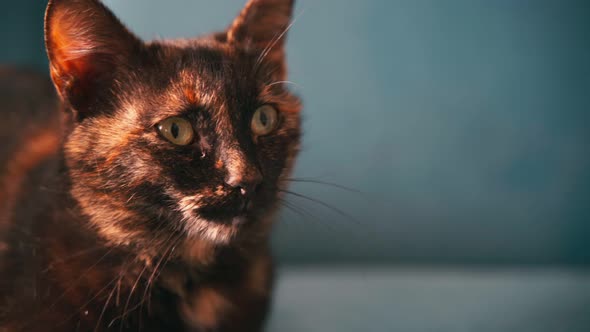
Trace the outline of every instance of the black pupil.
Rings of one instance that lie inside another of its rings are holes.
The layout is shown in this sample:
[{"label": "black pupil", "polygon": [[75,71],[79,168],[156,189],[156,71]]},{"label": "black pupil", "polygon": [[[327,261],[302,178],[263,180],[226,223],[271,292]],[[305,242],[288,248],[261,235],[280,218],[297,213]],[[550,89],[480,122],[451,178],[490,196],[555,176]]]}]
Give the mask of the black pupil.
[{"label": "black pupil", "polygon": [[265,127],[266,127],[268,122],[268,118],[265,112],[260,112],[259,121],[260,119],[261,124]]},{"label": "black pupil", "polygon": [[171,133],[172,135],[175,139],[178,138],[180,128],[179,127],[177,123],[173,123],[171,127]]}]

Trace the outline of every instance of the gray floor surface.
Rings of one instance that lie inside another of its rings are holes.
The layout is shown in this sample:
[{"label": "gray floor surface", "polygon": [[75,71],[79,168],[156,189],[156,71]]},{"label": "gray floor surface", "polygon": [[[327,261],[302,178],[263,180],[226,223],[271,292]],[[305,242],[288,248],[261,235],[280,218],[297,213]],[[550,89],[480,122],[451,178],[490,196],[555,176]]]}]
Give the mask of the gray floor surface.
[{"label": "gray floor surface", "polygon": [[590,271],[550,269],[454,269],[342,267],[338,268],[293,268],[280,269],[276,297],[272,317],[268,325],[267,332],[312,331],[326,332],[367,331],[426,331],[529,332],[590,332]]}]

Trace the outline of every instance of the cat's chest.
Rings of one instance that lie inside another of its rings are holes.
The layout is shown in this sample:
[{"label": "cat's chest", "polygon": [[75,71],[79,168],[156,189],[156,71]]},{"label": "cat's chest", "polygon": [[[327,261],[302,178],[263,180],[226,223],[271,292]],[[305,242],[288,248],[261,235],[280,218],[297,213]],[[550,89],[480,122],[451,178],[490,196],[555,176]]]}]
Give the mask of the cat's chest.
[{"label": "cat's chest", "polygon": [[272,283],[272,268],[270,259],[266,257],[255,258],[243,271],[233,271],[239,276],[235,278],[228,277],[219,279],[208,277],[204,278],[192,273],[183,273],[172,270],[162,275],[162,284],[177,296],[177,306],[178,316],[187,331],[257,331],[261,325],[268,306]]}]

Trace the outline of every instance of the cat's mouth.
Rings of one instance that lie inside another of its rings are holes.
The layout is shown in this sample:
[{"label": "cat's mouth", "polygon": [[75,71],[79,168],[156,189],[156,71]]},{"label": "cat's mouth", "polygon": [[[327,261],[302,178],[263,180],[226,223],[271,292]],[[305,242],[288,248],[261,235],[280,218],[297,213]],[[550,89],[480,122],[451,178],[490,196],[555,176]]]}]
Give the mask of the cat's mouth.
[{"label": "cat's mouth", "polygon": [[191,235],[197,235],[208,239],[216,243],[228,243],[240,234],[249,234],[249,230],[256,230],[260,227],[264,228],[265,215],[273,205],[272,192],[260,187],[250,195],[245,195],[238,190],[218,190],[217,192],[184,197],[180,202],[179,210],[183,213],[186,230]]},{"label": "cat's mouth", "polygon": [[202,218],[212,222],[225,224],[240,225],[247,223],[250,219],[253,208],[253,202],[251,198],[237,197],[232,197],[218,204],[210,204],[196,209],[195,212]]}]

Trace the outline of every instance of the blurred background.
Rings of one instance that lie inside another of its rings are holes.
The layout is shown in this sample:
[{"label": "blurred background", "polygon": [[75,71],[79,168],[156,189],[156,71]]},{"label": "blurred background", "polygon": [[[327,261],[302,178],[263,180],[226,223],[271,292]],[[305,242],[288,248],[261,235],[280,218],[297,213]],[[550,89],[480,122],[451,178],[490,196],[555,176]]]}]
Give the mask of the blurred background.
[{"label": "blurred background", "polygon": [[[409,331],[438,330],[461,331],[590,331],[590,139],[590,1],[501,0],[366,0],[299,0],[288,42],[290,79],[305,102],[304,143],[294,177],[342,185],[356,191],[315,183],[296,183],[291,189],[314,200],[290,197],[294,210],[284,210],[275,237],[276,255],[284,268],[270,331]],[[130,29],[145,39],[190,37],[226,27],[246,1],[224,0],[107,0],[107,4]],[[42,30],[45,1],[23,1],[6,4],[0,18],[0,62],[32,67],[47,73]]]}]

